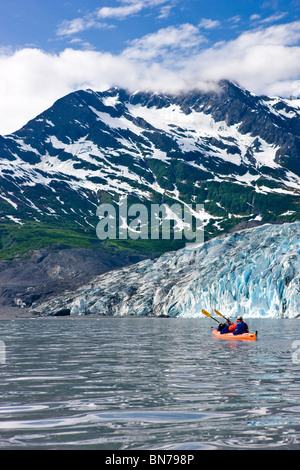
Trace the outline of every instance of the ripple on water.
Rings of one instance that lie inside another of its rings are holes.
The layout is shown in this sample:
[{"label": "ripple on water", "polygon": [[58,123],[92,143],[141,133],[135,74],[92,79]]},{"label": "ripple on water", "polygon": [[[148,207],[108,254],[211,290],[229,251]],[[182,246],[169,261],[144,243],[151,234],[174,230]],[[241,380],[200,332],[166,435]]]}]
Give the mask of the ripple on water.
[{"label": "ripple on water", "polygon": [[260,321],[261,331],[258,342],[251,344],[232,344],[211,338],[208,321],[183,319],[179,320],[139,319],[69,319],[9,322],[2,324],[3,339],[7,331],[7,364],[1,366],[0,448],[42,448],[170,449],[292,448],[300,445],[300,408],[299,403],[300,365],[291,361],[292,350],[289,332],[293,332],[295,326],[292,321],[285,322],[286,341],[282,337],[282,321]]}]

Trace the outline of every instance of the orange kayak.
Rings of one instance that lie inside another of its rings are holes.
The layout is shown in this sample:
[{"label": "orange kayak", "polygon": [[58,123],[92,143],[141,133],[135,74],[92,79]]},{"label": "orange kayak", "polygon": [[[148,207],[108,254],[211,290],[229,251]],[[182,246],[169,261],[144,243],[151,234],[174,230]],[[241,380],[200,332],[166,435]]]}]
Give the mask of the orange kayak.
[{"label": "orange kayak", "polygon": [[237,335],[235,335],[232,333],[226,333],[222,334],[214,328],[212,328],[212,332],[215,337],[223,339],[239,340],[254,341],[257,339],[257,332],[253,333],[245,333]]}]

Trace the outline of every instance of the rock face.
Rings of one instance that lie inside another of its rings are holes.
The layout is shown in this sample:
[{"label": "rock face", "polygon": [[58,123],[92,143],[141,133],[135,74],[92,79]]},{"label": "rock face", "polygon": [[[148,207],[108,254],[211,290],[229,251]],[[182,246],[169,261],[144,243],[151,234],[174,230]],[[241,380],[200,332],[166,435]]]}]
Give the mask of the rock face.
[{"label": "rock face", "polygon": [[79,248],[68,248],[59,246],[46,249],[33,251],[26,259],[17,259],[10,261],[0,261],[0,309],[5,306],[18,307],[25,309],[30,307],[33,303],[42,302],[62,294],[67,290],[75,290],[82,284],[87,282],[97,275],[103,273],[140,261],[144,257],[140,255],[132,253],[130,254],[122,253],[122,257],[118,252],[112,252]]},{"label": "rock face", "polygon": [[202,308],[212,312],[214,307],[226,315],[241,314],[246,317],[296,317],[300,310],[300,222],[291,224],[275,225],[266,225],[219,237],[198,246],[192,244],[176,252],[167,253],[155,260],[145,260],[133,265],[94,278],[92,282],[80,287],[77,291],[58,298],[47,304],[32,306],[42,315],[52,315],[63,309],[69,309],[71,315],[86,315],[91,314],[106,315],[169,316],[200,317]]}]

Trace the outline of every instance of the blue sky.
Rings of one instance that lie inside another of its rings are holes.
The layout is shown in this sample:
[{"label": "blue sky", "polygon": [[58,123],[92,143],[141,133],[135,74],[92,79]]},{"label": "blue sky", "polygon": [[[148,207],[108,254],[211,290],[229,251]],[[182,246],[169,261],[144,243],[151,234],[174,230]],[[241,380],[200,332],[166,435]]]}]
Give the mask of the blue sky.
[{"label": "blue sky", "polygon": [[193,87],[206,88],[212,86],[212,82],[225,78],[234,80],[255,93],[288,96],[298,87],[300,76],[300,0],[233,1],[207,0],[55,0],[0,0],[0,134],[12,132],[49,106],[61,96],[79,88],[92,88],[100,90],[116,85],[132,89],[143,88],[167,91],[176,91]]},{"label": "blue sky", "polygon": [[233,0],[229,2],[222,0],[104,0],[74,0],[70,1],[56,0],[47,1],[43,0],[1,0],[0,31],[0,46],[9,48],[36,47],[54,53],[58,52],[68,47],[117,53],[122,51],[130,41],[137,39],[163,28],[187,23],[197,26],[205,19],[210,21],[203,24],[202,30],[207,40],[213,42],[233,39],[242,32],[259,25],[294,21],[299,19],[300,1],[290,1],[272,0],[268,1],[244,0]]}]

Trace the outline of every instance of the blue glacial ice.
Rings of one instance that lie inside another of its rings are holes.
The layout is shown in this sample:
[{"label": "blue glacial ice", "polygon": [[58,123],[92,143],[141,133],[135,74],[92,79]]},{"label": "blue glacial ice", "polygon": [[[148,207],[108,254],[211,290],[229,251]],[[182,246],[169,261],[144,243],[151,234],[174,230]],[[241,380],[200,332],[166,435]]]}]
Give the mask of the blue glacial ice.
[{"label": "blue glacial ice", "polygon": [[201,311],[203,308],[211,312],[215,309],[230,317],[240,314],[246,317],[294,317],[300,314],[300,221],[291,224],[267,225],[225,235],[199,245],[191,244],[176,252],[169,252],[154,260],[147,260],[97,277],[89,284],[44,306],[43,315],[52,314],[60,308],[70,308],[72,315],[93,314],[123,316],[131,315],[144,316],[148,315],[155,316],[165,315],[181,317],[202,317]]}]

